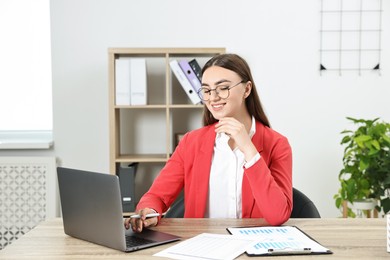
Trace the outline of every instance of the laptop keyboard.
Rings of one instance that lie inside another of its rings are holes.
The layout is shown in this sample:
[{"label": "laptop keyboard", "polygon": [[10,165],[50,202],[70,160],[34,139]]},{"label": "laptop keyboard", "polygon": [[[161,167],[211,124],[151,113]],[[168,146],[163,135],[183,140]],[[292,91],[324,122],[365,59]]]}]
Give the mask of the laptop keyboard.
[{"label": "laptop keyboard", "polygon": [[126,236],[126,245],[127,247],[131,247],[143,245],[153,243],[154,241],[152,240],[139,237],[133,236]]}]

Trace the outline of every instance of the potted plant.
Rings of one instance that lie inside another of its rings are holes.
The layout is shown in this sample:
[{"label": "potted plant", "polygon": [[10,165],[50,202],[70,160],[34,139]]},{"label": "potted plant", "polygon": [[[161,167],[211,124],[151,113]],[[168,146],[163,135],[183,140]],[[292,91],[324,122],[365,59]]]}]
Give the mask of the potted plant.
[{"label": "potted plant", "polygon": [[379,118],[372,120],[357,119],[346,117],[359,127],[355,130],[345,130],[340,134],[344,135],[340,144],[345,146],[343,158],[343,167],[339,174],[339,179],[341,186],[337,194],[334,195],[335,203],[337,208],[341,209],[345,201],[350,203],[347,204],[349,217],[355,217],[356,213],[352,209],[351,204],[372,200],[374,201],[376,210],[385,214],[390,211],[390,199],[389,195],[390,187],[390,124],[385,122],[379,122]]}]

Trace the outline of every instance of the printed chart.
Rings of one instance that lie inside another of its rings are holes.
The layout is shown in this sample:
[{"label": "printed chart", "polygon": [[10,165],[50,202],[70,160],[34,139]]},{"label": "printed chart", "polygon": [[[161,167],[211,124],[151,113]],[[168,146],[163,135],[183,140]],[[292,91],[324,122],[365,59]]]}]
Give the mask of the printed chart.
[{"label": "printed chart", "polygon": [[247,250],[247,253],[251,255],[257,255],[268,254],[277,252],[282,253],[310,253],[314,252],[321,253],[325,253],[330,251],[312,239],[299,229],[293,226],[285,226],[275,227],[271,226],[269,227],[261,227],[239,228],[228,228],[229,232],[233,235],[249,237],[256,237],[257,242],[252,248]]}]

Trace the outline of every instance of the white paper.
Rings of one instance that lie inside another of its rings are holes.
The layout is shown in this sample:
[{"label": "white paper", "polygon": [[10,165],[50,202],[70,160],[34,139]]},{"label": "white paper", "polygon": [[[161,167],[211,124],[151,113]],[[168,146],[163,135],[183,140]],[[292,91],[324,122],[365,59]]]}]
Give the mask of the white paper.
[{"label": "white paper", "polygon": [[266,227],[238,228],[228,228],[233,236],[252,237],[256,238],[258,242],[254,246],[247,250],[247,254],[268,254],[268,250],[271,249],[279,251],[295,251],[302,251],[306,248],[310,248],[310,252],[325,252],[330,251],[309,237],[297,228],[292,226],[280,226],[278,227],[268,226]]},{"label": "white paper", "polygon": [[183,259],[187,260],[192,259],[206,259],[227,260],[236,258],[243,253],[249,248],[253,247],[257,242],[254,237],[249,237],[226,235],[204,233],[186,240],[155,254],[154,256],[165,257],[173,259]]}]

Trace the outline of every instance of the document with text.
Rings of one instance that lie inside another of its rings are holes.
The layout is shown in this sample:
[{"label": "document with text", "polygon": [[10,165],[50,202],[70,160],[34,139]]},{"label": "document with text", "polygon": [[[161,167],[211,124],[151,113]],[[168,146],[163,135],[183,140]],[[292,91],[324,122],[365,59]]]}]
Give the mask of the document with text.
[{"label": "document with text", "polygon": [[248,249],[253,247],[257,242],[255,237],[249,237],[226,235],[204,233],[179,243],[155,254],[154,256],[167,257],[173,259],[181,259],[185,260],[200,259],[226,260],[230,260],[234,259],[243,253]]},{"label": "document with text", "polygon": [[310,237],[298,228],[294,226],[266,226],[264,227],[231,227],[226,229],[234,236],[249,237],[256,237],[257,243],[253,246],[245,251],[249,255],[277,255],[300,254],[331,254],[332,252],[327,248],[326,248]]}]

